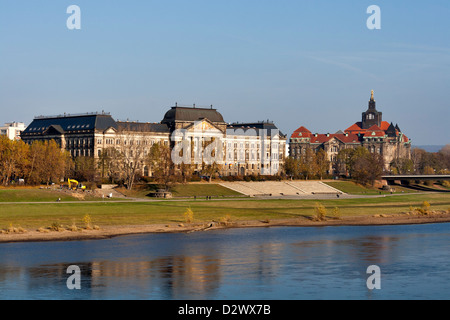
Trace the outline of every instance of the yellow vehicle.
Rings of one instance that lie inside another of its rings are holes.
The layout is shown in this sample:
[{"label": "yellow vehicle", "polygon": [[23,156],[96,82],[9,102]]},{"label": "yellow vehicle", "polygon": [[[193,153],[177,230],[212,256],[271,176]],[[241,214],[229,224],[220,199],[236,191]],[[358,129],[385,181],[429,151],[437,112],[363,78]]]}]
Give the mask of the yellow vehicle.
[{"label": "yellow vehicle", "polygon": [[79,189],[80,190],[85,190],[86,188],[86,186],[85,186],[77,181],[78,180],[68,179],[68,185],[69,189],[75,190]]}]

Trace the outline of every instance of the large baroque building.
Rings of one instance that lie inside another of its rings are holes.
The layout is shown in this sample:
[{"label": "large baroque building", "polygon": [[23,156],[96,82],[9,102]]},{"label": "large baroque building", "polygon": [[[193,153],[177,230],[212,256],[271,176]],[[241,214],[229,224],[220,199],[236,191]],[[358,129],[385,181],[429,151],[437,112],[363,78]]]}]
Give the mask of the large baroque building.
[{"label": "large baroque building", "polygon": [[189,164],[194,165],[194,170],[201,174],[201,169],[204,164],[202,153],[210,140],[220,141],[220,159],[215,158],[219,166],[220,174],[225,175],[275,175],[280,173],[284,162],[287,137],[280,132],[273,122],[242,123],[230,124],[225,122],[222,115],[215,109],[211,108],[183,107],[177,105],[169,109],[160,123],[125,122],[114,120],[110,114],[104,113],[97,113],[73,115],[45,116],[36,117],[21,135],[26,144],[38,140],[55,140],[63,150],[67,150],[75,158],[80,156],[99,158],[105,150],[114,149],[133,155],[139,163],[140,171],[143,176],[152,176],[152,169],[145,160],[153,144],[158,143],[169,146],[173,149],[183,143],[176,138],[181,136],[184,141],[189,140],[188,144],[191,155]]},{"label": "large baroque building", "polygon": [[310,149],[316,152],[321,149],[325,151],[330,162],[330,173],[335,174],[339,174],[337,159],[338,153],[344,149],[362,146],[366,148],[372,153],[382,154],[387,171],[394,158],[410,158],[411,152],[411,141],[401,130],[398,125],[383,121],[381,112],[376,109],[376,104],[373,91],[372,92],[367,111],[363,112],[361,122],[357,122],[345,130],[332,134],[328,133],[324,134],[313,133],[303,126],[297,129],[291,136],[289,146],[291,158],[299,158],[303,155]]}]

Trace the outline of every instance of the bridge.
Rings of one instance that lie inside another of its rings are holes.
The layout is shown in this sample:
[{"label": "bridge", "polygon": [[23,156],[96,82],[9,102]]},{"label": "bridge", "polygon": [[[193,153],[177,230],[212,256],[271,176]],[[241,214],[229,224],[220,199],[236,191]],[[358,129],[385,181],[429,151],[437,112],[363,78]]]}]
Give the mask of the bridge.
[{"label": "bridge", "polygon": [[404,181],[410,180],[431,181],[435,181],[450,180],[450,175],[389,175],[387,176],[382,176],[383,181],[384,180],[391,181]]}]

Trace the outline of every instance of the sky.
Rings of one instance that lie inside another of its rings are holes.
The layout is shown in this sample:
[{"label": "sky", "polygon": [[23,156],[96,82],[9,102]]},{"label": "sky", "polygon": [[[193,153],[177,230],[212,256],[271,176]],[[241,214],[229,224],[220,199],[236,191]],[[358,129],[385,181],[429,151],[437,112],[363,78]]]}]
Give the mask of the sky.
[{"label": "sky", "polygon": [[[228,122],[254,122],[268,119],[275,122],[282,132],[289,135],[300,126],[304,126],[314,133],[333,133],[347,128],[361,119],[361,114],[367,109],[371,91],[374,90],[378,110],[383,112],[383,120],[397,124],[415,145],[442,145],[450,143],[449,125],[450,67],[450,0],[421,1],[347,0],[334,1],[278,0],[138,0],[0,0],[0,123],[14,121],[30,123],[35,116],[107,111],[117,120],[160,122],[169,108],[175,105],[215,106]],[[69,30],[66,23],[71,16],[66,8],[76,4],[81,10],[81,29]],[[366,22],[372,16],[366,12],[370,5],[378,5],[381,13],[381,29],[369,30]]]}]

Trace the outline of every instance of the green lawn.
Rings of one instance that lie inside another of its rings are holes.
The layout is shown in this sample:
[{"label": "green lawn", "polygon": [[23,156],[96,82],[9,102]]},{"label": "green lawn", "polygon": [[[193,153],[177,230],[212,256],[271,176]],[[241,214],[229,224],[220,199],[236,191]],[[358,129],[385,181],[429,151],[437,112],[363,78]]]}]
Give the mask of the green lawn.
[{"label": "green lawn", "polygon": [[[326,184],[343,192],[348,194],[359,195],[371,195],[386,194],[390,194],[390,192],[374,188],[367,187],[363,186],[351,181],[335,181],[331,182],[325,182]],[[399,186],[393,186],[395,193],[406,193],[419,192],[414,190],[413,190]]]},{"label": "green lawn", "polygon": [[75,197],[56,191],[46,189],[32,188],[20,188],[16,189],[0,189],[0,202],[42,202],[55,201],[59,198],[64,201],[78,201]]},{"label": "green lawn", "polygon": [[228,215],[233,220],[271,220],[301,217],[311,217],[314,213],[315,204],[319,202],[325,206],[330,214],[334,207],[338,207],[343,216],[356,216],[382,214],[391,214],[409,211],[410,206],[420,207],[424,201],[428,201],[434,209],[441,209],[446,210],[450,208],[450,196],[446,194],[421,194],[419,195],[405,195],[358,199],[337,199],[321,201],[313,200],[270,200],[238,199],[214,201],[197,200],[193,201],[127,202],[92,202],[41,204],[10,204],[0,203],[0,229],[4,229],[11,225],[30,229],[49,226],[54,223],[83,226],[82,218],[87,214],[91,216],[93,224],[102,226],[165,224],[184,222],[183,214],[188,207],[193,210],[196,222],[206,222],[219,219]]}]

